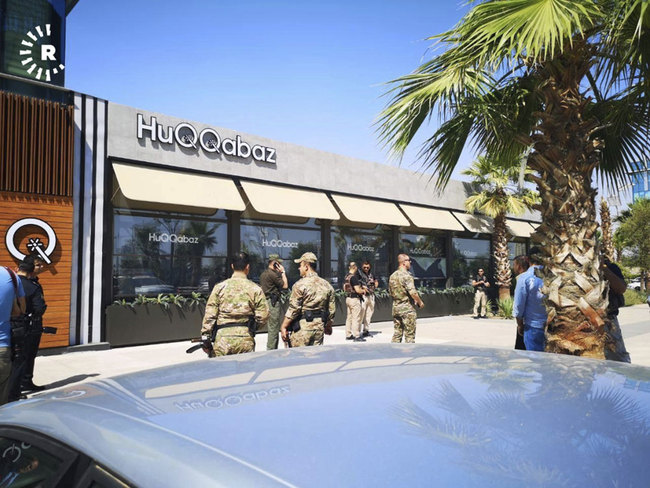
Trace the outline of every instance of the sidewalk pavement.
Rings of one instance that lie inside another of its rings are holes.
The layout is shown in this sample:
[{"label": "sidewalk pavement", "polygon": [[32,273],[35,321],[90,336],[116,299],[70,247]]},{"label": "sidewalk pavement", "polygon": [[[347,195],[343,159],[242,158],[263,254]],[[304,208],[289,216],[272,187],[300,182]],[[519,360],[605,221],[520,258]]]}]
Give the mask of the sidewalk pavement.
[{"label": "sidewalk pavement", "polygon": [[[160,344],[117,348],[103,351],[91,351],[71,352],[58,355],[43,356],[36,358],[34,382],[43,385],[50,389],[74,383],[157,367],[200,360],[206,357],[200,350],[192,354],[186,354],[185,350],[191,345],[188,341]],[[513,349],[515,340],[515,321],[492,318],[475,320],[470,315],[417,319],[416,343],[473,345],[481,347]],[[650,367],[650,311],[646,304],[622,308],[619,317],[625,342],[634,364]],[[372,337],[367,338],[366,345],[370,347],[375,344],[391,342],[393,330],[392,322],[371,323]],[[325,345],[339,344],[343,347],[354,342],[345,340],[345,326],[334,327],[333,335],[325,337]],[[259,334],[256,338],[256,351],[265,351],[267,334]]]}]

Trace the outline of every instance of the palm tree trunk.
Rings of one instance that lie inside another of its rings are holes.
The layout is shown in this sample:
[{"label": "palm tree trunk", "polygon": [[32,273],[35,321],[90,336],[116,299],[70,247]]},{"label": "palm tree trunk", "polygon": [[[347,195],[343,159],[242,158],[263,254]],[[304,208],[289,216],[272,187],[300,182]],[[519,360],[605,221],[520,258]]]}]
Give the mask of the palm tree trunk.
[{"label": "palm tree trunk", "polygon": [[614,249],[612,237],[611,216],[607,200],[601,199],[600,213],[601,219],[601,226],[603,249],[603,255],[611,261],[614,261]]},{"label": "palm tree trunk", "polygon": [[533,149],[529,157],[529,166],[540,174],[532,178],[537,185],[543,203],[537,206],[542,215],[543,223],[531,237],[541,248],[544,267],[538,272],[543,279],[548,314],[546,351],[581,356],[624,360],[624,343],[615,340],[614,326],[607,318],[608,284],[603,280],[596,231],[595,191],[591,185],[592,172],[599,162],[598,152],[602,144],[598,139],[592,139],[591,133],[598,124],[596,120],[583,120],[583,114],[588,101],[580,91],[580,81],[589,69],[583,50],[590,48],[577,40],[573,50],[536,69],[547,81],[542,89],[545,100],[545,111],[539,114],[540,122],[532,137]]},{"label": "palm tree trunk", "polygon": [[509,262],[509,255],[507,234],[506,219],[505,214],[501,214],[494,218],[493,249],[493,255],[496,268],[495,281],[499,289],[499,300],[510,297],[510,289],[512,277]]}]

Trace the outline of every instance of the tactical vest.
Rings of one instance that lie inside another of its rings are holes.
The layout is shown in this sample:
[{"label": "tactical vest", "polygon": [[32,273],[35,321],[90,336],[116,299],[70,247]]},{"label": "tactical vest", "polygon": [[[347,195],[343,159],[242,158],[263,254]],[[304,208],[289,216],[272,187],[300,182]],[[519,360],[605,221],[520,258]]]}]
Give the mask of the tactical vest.
[{"label": "tactical vest", "polygon": [[358,295],[354,290],[351,284],[351,278],[353,275],[352,273],[348,273],[345,278],[343,289],[346,294],[347,297],[358,298]]}]

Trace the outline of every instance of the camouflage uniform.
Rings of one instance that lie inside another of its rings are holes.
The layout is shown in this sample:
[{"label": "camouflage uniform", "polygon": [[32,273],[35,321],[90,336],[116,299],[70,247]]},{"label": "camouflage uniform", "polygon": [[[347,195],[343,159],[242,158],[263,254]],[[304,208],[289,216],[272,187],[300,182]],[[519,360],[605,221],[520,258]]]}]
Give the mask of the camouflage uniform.
[{"label": "camouflage uniform", "polygon": [[321,317],[321,312],[327,307],[329,311],[329,319],[334,319],[336,304],[335,306],[334,290],[329,282],[319,277],[314,271],[309,272],[293,286],[288,309],[285,316],[292,320],[299,316],[300,314],[310,310],[315,312],[314,321],[308,322],[304,317],[299,320],[300,330],[291,334],[291,347],[322,345],[324,336],[324,324]]},{"label": "camouflage uniform", "polygon": [[[255,315],[256,328],[263,326],[268,319],[269,309],[262,289],[243,275],[234,274],[232,278],[225,280],[215,286],[207,302],[201,334],[209,336],[217,323],[217,332],[214,343],[214,351],[217,356],[236,354],[255,351],[255,341],[248,328],[248,321],[250,316]],[[241,323],[243,326],[233,326],[218,328],[221,324]]]},{"label": "camouflage uniform", "polygon": [[392,312],[394,323],[394,333],[391,341],[395,343],[400,343],[403,335],[406,343],[415,343],[416,321],[417,316],[410,293],[415,292],[415,287],[413,278],[404,268],[399,268],[389,277],[389,291],[393,300]]}]

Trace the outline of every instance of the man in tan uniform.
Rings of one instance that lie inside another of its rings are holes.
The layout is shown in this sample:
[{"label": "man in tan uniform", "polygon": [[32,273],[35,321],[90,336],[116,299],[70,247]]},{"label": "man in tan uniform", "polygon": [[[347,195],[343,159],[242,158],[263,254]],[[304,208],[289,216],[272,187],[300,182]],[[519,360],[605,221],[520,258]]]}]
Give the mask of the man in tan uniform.
[{"label": "man in tan uniform", "polygon": [[416,321],[417,315],[413,303],[417,304],[418,308],[423,308],[424,304],[416,291],[413,278],[409,272],[411,265],[409,256],[405,254],[398,254],[398,260],[399,268],[389,277],[389,291],[393,301],[392,313],[394,322],[394,334],[391,342],[400,343],[403,336],[406,343],[415,343]]},{"label": "man in tan uniform", "polygon": [[[269,309],[262,289],[247,278],[250,270],[250,262],[248,254],[241,252],[231,258],[232,277],[216,285],[207,301],[201,334],[204,339],[214,338],[214,351],[216,356],[230,355],[255,351],[255,346],[254,334],[257,329],[265,324],[269,315]],[[216,326],[216,336],[212,335]]]},{"label": "man in tan uniform", "polygon": [[[329,282],[319,277],[316,271],[317,256],[311,252],[307,252],[294,261],[299,264],[301,279],[293,286],[288,309],[281,327],[281,334],[284,342],[290,341],[291,347],[322,345],[325,333],[332,334],[331,324],[335,313],[335,305],[334,290]],[[292,321],[299,318],[299,330],[293,332],[289,338],[289,327]]]},{"label": "man in tan uniform", "polygon": [[366,292],[362,287],[358,275],[358,268],[356,262],[349,262],[349,273],[346,275],[344,283],[344,291],[346,294],[346,300],[347,314],[345,328],[346,326],[346,340],[353,340],[356,342],[366,342],[362,335],[362,324],[365,296]]}]

